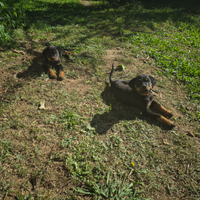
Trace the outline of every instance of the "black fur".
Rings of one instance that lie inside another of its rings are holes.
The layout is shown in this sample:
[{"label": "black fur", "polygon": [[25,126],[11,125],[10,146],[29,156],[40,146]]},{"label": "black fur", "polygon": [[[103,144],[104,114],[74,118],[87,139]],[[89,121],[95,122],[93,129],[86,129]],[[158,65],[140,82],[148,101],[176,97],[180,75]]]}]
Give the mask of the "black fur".
[{"label": "black fur", "polygon": [[151,76],[144,74],[139,75],[131,80],[132,81],[118,80],[113,80],[112,76],[114,69],[114,65],[112,65],[112,69],[110,75],[111,90],[117,100],[118,100],[122,103],[127,105],[136,107],[140,109],[142,111],[143,115],[145,115],[153,119],[157,119],[159,121],[158,119],[162,118],[163,122],[167,121],[166,122],[165,124],[170,123],[169,126],[174,126],[172,121],[167,120],[163,119],[160,114],[151,111],[150,107],[155,107],[163,109],[166,114],[170,117],[172,116],[172,113],[169,111],[166,112],[166,109],[156,102],[152,93],[151,90],[154,86],[156,82],[156,79]]}]

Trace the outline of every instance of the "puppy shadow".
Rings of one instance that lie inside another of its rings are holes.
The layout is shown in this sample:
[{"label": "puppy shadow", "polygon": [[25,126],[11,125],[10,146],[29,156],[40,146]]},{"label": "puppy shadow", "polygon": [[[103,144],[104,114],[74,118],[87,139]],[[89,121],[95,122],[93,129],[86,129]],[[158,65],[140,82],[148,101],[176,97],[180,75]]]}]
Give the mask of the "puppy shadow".
[{"label": "puppy shadow", "polygon": [[127,106],[122,104],[115,99],[113,94],[111,93],[110,88],[108,83],[106,83],[104,90],[101,94],[101,96],[105,104],[109,106],[109,107],[108,111],[103,113],[104,114],[96,114],[93,118],[90,124],[95,130],[98,134],[102,135],[107,133],[107,132],[113,125],[118,123],[122,120],[134,120],[139,119],[144,120],[149,124],[155,124],[161,127],[164,129],[168,130],[169,129],[156,121],[142,115],[141,111],[135,107]]},{"label": "puppy shadow", "polygon": [[140,118],[141,116],[140,112],[135,108],[130,108],[129,106],[125,106],[116,100],[115,100],[113,95],[110,91],[110,88],[108,83],[107,82],[103,92],[102,91],[101,96],[106,105],[107,105],[110,107],[107,112],[105,112],[102,114],[96,114],[93,118],[90,124],[91,126],[95,128],[95,131],[99,134],[106,134],[109,129],[115,124],[122,120],[135,120],[136,118]]},{"label": "puppy shadow", "polygon": [[43,58],[42,53],[30,50],[32,51],[31,53],[35,55],[35,56],[32,61],[31,65],[29,66],[27,70],[17,73],[16,77],[19,78],[28,78],[28,77],[32,78],[36,78],[41,76],[43,72],[45,72],[43,65]]}]

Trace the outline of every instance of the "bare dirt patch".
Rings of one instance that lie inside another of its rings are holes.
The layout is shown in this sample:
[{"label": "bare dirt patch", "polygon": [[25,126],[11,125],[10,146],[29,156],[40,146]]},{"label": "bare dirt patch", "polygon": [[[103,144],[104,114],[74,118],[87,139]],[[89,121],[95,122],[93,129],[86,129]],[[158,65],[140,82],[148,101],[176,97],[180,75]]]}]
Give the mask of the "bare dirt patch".
[{"label": "bare dirt patch", "polygon": [[82,78],[76,79],[64,79],[63,82],[63,86],[65,87],[66,91],[70,91],[75,89],[78,93],[79,93],[80,97],[84,96],[86,92],[87,93],[90,90],[91,86],[92,85],[85,84],[85,80],[83,76]]}]

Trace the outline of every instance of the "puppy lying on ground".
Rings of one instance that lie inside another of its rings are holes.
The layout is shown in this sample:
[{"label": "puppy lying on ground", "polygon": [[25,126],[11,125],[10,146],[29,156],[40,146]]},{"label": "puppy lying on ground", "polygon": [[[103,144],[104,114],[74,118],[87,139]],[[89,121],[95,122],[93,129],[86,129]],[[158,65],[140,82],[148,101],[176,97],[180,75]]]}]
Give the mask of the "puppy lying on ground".
[{"label": "puppy lying on ground", "polygon": [[[74,54],[64,49],[51,45],[51,46],[46,47],[42,53],[45,59],[44,66],[44,68],[45,72],[49,74],[49,78],[53,79],[57,79],[58,81],[62,81],[64,78],[64,72],[63,67],[61,63],[61,56],[63,55],[67,55],[69,57],[70,54]],[[57,73],[57,75],[56,75],[51,67],[51,66],[56,69]]]},{"label": "puppy lying on ground", "polygon": [[[172,112],[166,109],[155,101],[154,98],[153,93],[152,95],[151,90],[154,86],[156,82],[156,79],[151,76],[144,74],[139,75],[128,82],[123,80],[113,80],[112,77],[113,72],[114,68],[114,65],[112,65],[112,69],[110,75],[111,90],[117,100],[118,100],[122,103],[127,105],[136,107],[140,109],[142,111],[143,115],[147,116],[160,122],[171,128],[175,127],[174,123],[165,117],[169,118],[173,116]],[[163,115],[152,112],[150,108],[153,108],[159,111]]]}]

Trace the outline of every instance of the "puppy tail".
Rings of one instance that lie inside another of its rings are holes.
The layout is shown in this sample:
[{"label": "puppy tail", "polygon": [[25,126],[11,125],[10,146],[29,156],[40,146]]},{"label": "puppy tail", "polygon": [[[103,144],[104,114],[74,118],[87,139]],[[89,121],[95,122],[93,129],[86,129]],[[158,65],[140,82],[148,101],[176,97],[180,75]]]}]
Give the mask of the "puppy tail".
[{"label": "puppy tail", "polygon": [[114,69],[114,64],[112,64],[112,67],[109,78],[110,78],[110,82],[111,84],[114,80],[113,81],[112,76]]}]

